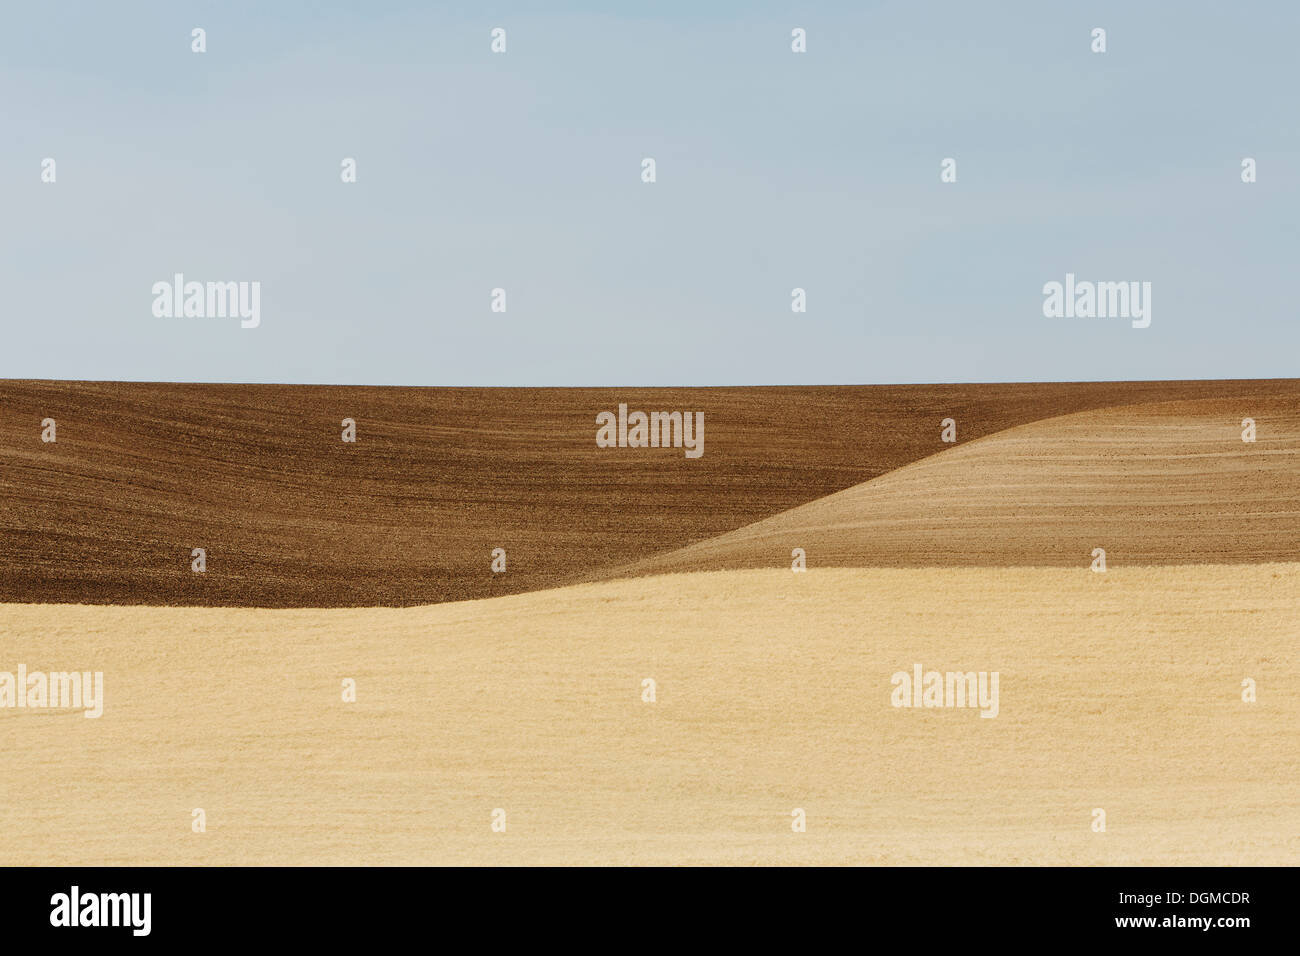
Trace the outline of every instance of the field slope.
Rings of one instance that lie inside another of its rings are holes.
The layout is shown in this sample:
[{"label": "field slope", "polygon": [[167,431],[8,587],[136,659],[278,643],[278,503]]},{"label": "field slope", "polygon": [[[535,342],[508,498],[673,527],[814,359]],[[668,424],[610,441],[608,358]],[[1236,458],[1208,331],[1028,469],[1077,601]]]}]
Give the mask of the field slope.
[{"label": "field slope", "polygon": [[[513,593],[603,576],[615,569],[721,535],[880,476],[949,448],[940,441],[940,422],[956,419],[960,454],[968,443],[1035,420],[1118,405],[1185,399],[1223,399],[1221,434],[1230,441],[1236,422],[1272,401],[1300,405],[1300,382],[1277,381],[657,389],[451,389],[0,381],[0,601],[270,607],[416,605]],[[602,449],[595,447],[595,415],[621,403],[645,410],[698,410],[707,416],[705,455],[688,461],[680,449]],[[1221,535],[1223,561],[1280,555],[1294,544],[1268,546],[1251,537],[1235,548]],[[873,561],[934,561],[937,545],[913,538],[910,550],[893,557],[882,547],[869,554]],[[1062,538],[1033,545],[1068,564],[1084,541]],[[1236,447],[1234,454],[1276,448],[1277,435],[1262,425],[1259,446]],[[507,551],[508,573],[490,573],[492,549]],[[207,573],[189,570],[193,548],[207,550]],[[340,441],[343,418],[357,421],[357,443]],[[987,561],[1005,560],[1008,545],[988,542]],[[57,442],[40,441],[45,418],[57,422]],[[1151,509],[1180,504],[1152,499]],[[1180,560],[1167,551],[1152,560]]]},{"label": "field slope", "polygon": [[[809,566],[1088,566],[1094,548],[1104,548],[1109,566],[1300,561],[1300,403],[1288,399],[1202,400],[1108,408],[1042,420],[956,446],[857,486],[731,532],[633,565],[628,574],[790,565],[792,549],[804,548]],[[1256,441],[1242,441],[1242,419],[1255,420]]]}]

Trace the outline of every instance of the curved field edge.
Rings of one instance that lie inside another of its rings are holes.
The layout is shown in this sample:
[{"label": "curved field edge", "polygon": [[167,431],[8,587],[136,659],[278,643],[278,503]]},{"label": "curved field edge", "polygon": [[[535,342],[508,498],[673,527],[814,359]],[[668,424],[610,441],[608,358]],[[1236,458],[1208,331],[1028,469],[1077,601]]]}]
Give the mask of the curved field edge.
[{"label": "curved field edge", "polygon": [[[850,488],[729,533],[617,569],[622,575],[748,567],[791,566],[795,557],[811,566],[1088,566],[1102,549],[1110,561],[1128,564],[1248,563],[1300,559],[1300,406],[1288,399],[1257,398],[1145,403],[1057,416],[1007,429],[937,453]],[[1244,418],[1249,418],[1254,441],[1242,441]]]},{"label": "curved field edge", "polygon": [[[1299,399],[1300,382],[1264,381],[660,389],[449,389],[0,381],[0,600],[18,602],[284,607],[417,605],[522,592],[595,576],[726,533],[870,479],[941,449],[940,422],[953,417],[962,443],[1044,416],[1144,399],[1193,395]],[[677,449],[602,449],[594,446],[595,414],[622,403],[634,408],[705,411],[708,423],[705,455],[690,461]],[[344,417],[357,421],[357,443],[339,441]],[[58,442],[41,442],[42,420],[58,421]],[[492,551],[506,551],[508,572],[491,573]],[[208,555],[204,574],[190,570],[194,547]]]}]

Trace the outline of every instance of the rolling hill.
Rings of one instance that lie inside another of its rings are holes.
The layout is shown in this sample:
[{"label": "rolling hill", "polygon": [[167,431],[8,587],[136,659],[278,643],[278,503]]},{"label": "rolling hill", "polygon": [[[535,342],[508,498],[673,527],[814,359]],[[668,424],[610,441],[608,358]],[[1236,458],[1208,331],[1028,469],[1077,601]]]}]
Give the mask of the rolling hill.
[{"label": "rolling hill", "polygon": [[[1282,381],[654,389],[451,389],[0,381],[0,601],[267,607],[413,605],[487,597],[589,579],[736,530],[935,455],[964,454],[970,442],[1037,420],[1113,406],[1187,399],[1224,399],[1224,441],[1232,439],[1233,423],[1268,401],[1300,404],[1300,383]],[[707,420],[706,454],[692,461],[678,449],[597,449],[595,415],[622,402],[646,410],[703,410]],[[873,551],[883,562],[934,561],[943,541],[917,532],[900,558]],[[1095,529],[1079,527],[1082,537],[1035,544],[1068,564]],[[1219,552],[1224,561],[1254,554],[1254,537]],[[940,442],[940,422],[957,420],[958,447]],[[1267,425],[1257,446],[1236,446],[1234,454],[1277,448]],[[987,544],[987,560],[1000,561],[1017,550],[1004,542]],[[490,572],[492,549],[506,549],[507,573]],[[357,421],[357,443],[340,441],[343,418]],[[206,549],[207,572],[189,569],[193,548]],[[40,441],[45,418],[57,422],[57,442]],[[1258,555],[1283,555],[1292,545],[1275,544]]]},{"label": "rolling hill", "polygon": [[[809,566],[866,567],[897,566],[1088,566],[1095,548],[1105,550],[1109,564],[1150,565],[1300,561],[1300,404],[1289,398],[1208,399],[1107,408],[1044,419],[960,444],[856,486],[723,535],[636,563],[627,573],[642,574],[789,565],[793,548],[804,548]],[[1255,442],[1242,441],[1244,418],[1255,422]]]}]

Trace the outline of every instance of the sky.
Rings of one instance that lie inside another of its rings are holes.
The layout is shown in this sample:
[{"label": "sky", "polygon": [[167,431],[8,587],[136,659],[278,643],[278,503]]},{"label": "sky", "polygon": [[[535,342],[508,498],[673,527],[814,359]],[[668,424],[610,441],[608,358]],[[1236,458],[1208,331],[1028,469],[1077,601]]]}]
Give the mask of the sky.
[{"label": "sky", "polygon": [[[518,3],[49,3],[0,11],[0,378],[494,386],[840,384],[1294,377],[1300,367],[1297,254],[1300,250],[1299,3],[1183,3]],[[1151,326],[1137,330],[1124,318],[1046,318],[1043,286],[1070,273],[1080,280],[1151,282]],[[242,329],[239,319],[155,315],[153,285],[179,273],[189,281],[260,282],[260,325]],[[940,182],[943,159],[956,159],[957,182]],[[506,53],[492,53],[492,29],[506,30]],[[191,52],[193,28],[206,31],[206,53]],[[791,52],[793,29],[806,30],[806,53]],[[1242,182],[1243,158],[1256,160],[1257,182]],[[340,178],[344,158],[356,159],[356,183]],[[1093,53],[1093,29],[1106,29],[1106,53]],[[805,289],[806,312],[792,312],[792,289]],[[643,158],[655,159],[656,182],[642,182]],[[55,182],[42,182],[44,159],[55,159]],[[505,289],[506,311],[491,311],[496,288]]]}]

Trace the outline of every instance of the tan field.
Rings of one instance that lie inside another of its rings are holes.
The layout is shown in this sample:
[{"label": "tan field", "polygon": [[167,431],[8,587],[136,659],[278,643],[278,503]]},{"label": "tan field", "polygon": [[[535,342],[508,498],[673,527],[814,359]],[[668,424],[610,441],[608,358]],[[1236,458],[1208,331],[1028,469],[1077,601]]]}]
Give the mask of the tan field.
[{"label": "tan field", "polygon": [[[8,658],[37,669],[96,668],[106,675],[103,717],[2,710],[0,858],[9,864],[534,863],[1294,864],[1300,860],[1300,690],[1294,681],[1300,564],[1080,569],[838,569],[738,571],[643,578],[423,608],[306,610],[5,606],[0,636]],[[984,720],[975,709],[910,709],[891,706],[891,673],[924,668],[1000,672],[999,716]],[[356,703],[341,702],[343,678],[357,680]],[[207,832],[191,833],[191,810],[206,811]],[[1242,679],[1257,681],[1258,702],[1242,702]],[[657,701],[642,702],[642,679],[657,681]],[[1093,808],[1106,810],[1107,832],[1092,832]],[[506,832],[491,832],[493,809],[506,810]],[[793,809],[806,811],[807,832],[791,831]]]}]

